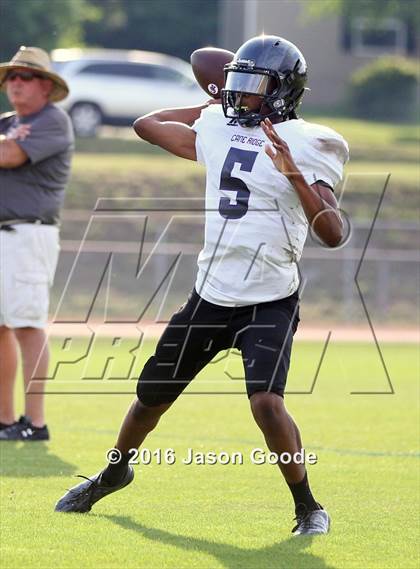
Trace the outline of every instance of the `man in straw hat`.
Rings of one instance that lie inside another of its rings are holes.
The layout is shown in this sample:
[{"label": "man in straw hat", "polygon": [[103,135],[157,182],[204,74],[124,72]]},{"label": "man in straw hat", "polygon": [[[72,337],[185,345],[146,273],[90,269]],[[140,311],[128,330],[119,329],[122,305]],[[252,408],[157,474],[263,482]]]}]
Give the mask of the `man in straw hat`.
[{"label": "man in straw hat", "polygon": [[[44,383],[37,378],[46,378],[49,358],[45,330],[48,315],[49,293],[57,262],[59,248],[58,233],[59,211],[63,202],[65,189],[69,176],[74,140],[70,119],[64,111],[53,104],[65,98],[69,91],[66,82],[52,70],[49,55],[40,48],[22,46],[11,61],[0,65],[0,89],[5,91],[14,111],[0,116],[0,440],[48,440],[49,435],[44,416]],[[25,389],[25,414],[15,421],[13,395],[18,359],[17,345],[21,351]]]}]

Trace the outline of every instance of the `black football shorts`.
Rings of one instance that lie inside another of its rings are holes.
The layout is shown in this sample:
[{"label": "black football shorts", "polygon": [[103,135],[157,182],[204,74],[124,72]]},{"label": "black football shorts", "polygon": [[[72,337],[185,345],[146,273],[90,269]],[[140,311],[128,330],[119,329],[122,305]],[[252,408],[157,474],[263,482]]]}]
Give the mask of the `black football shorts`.
[{"label": "black football shorts", "polygon": [[235,348],[241,351],[245,374],[246,385],[248,397],[260,391],[272,392],[283,396],[289,367],[293,337],[299,321],[299,299],[297,291],[287,298],[248,306],[234,307],[225,307],[213,304],[202,299],[194,289],[189,296],[188,301],[171,318],[156,347],[155,353],[146,363],[140,376],[137,388],[137,396],[144,405],[153,406],[173,402],[194,378],[220,351]]}]

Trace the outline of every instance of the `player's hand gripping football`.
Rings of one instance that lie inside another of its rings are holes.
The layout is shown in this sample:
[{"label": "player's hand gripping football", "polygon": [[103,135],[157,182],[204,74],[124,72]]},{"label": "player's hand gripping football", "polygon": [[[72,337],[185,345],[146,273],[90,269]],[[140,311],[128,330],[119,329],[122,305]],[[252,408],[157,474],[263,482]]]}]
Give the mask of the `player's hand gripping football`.
[{"label": "player's hand gripping football", "polygon": [[283,174],[287,177],[289,177],[300,173],[292,157],[287,143],[281,139],[274,129],[273,125],[267,117],[265,120],[261,122],[261,126],[264,132],[272,144],[266,144],[265,149],[266,154],[271,158],[275,167]]}]

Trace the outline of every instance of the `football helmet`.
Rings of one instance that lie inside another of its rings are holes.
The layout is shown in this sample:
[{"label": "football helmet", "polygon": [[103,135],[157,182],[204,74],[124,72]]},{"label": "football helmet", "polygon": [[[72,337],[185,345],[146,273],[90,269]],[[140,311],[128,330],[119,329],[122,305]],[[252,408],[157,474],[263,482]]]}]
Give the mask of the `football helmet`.
[{"label": "football helmet", "polygon": [[[257,125],[267,117],[281,116],[283,120],[296,117],[294,112],[304,95],[307,78],[307,66],[302,53],[294,44],[280,37],[262,35],[253,38],[244,43],[236,53],[233,60],[224,67],[225,77],[225,87],[222,91],[222,105],[225,116],[246,127]],[[250,109],[243,100],[243,95],[258,95],[261,99],[260,109]]]}]

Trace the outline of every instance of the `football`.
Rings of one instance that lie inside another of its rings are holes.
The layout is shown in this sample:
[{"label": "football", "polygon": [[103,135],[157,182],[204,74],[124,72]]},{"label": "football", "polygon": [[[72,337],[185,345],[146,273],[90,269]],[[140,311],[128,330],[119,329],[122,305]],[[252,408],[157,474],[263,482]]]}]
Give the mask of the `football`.
[{"label": "football", "polygon": [[210,47],[206,47],[194,51],[191,55],[190,59],[194,75],[201,88],[209,95],[215,99],[220,98],[220,92],[224,85],[224,66],[233,59],[234,53],[230,51],[218,48]]}]

